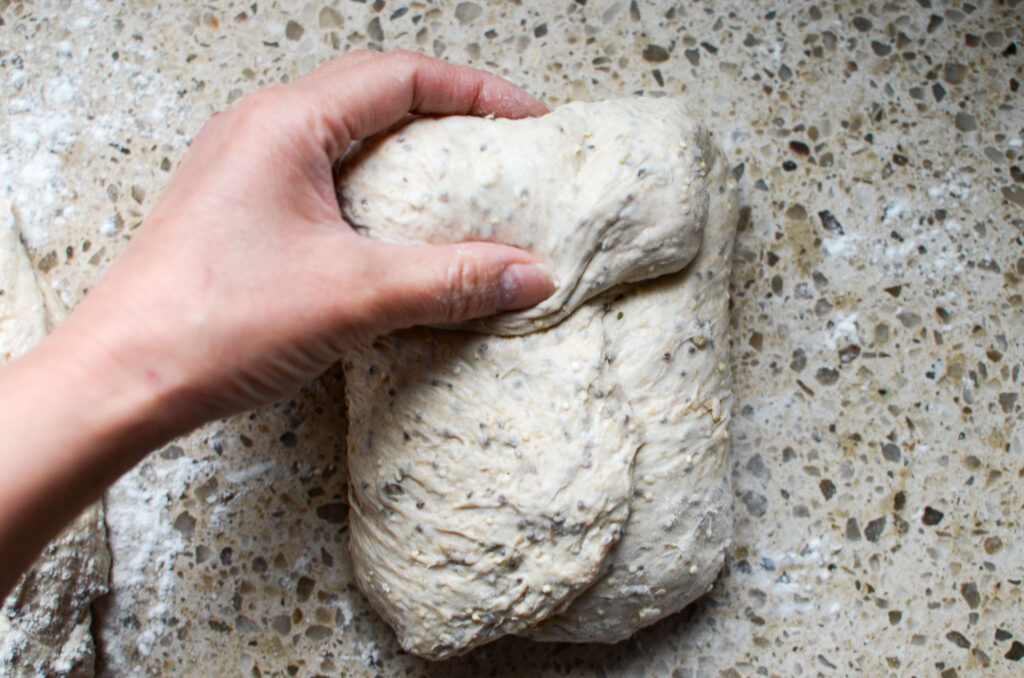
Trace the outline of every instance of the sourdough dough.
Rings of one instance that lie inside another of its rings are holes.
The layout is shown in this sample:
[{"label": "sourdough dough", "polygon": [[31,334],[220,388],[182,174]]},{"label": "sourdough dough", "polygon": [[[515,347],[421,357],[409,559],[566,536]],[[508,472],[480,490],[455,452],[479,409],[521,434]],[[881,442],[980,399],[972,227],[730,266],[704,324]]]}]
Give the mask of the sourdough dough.
[{"label": "sourdough dough", "polygon": [[342,178],[343,211],[347,219],[369,237],[401,243],[438,244],[476,240],[511,244],[534,252],[546,263],[559,287],[551,297],[532,308],[468,323],[468,328],[495,334],[523,334],[554,325],[595,295],[622,283],[645,280],[680,270],[696,254],[709,203],[704,180],[694,173],[709,142],[707,130],[686,118],[677,104],[658,105],[641,99],[570,105],[539,119],[512,120],[456,117],[420,121],[369,142]]},{"label": "sourdough dough", "polygon": [[364,146],[343,168],[339,191],[344,216],[365,235],[398,242],[427,243],[491,240],[526,247],[547,263],[559,286],[555,295],[535,308],[470,323],[472,332],[422,328],[399,332],[355,348],[345,360],[349,419],[350,545],[357,582],[409,651],[430,658],[445,658],[511,632],[546,640],[614,641],[681,608],[707,590],[721,566],[732,523],[728,472],[730,395],[727,364],[728,281],[735,224],[735,190],[723,158],[704,128],[690,120],[678,100],[630,100],[569,104],[541,118],[517,121],[456,118],[415,121]]},{"label": "sourdough dough", "polygon": [[[91,603],[106,592],[109,564],[102,504],[96,503],[88,508],[46,547],[35,563],[21,578],[3,603],[0,619],[0,676],[54,676],[84,678],[94,675],[95,652],[91,630]],[[63,306],[46,286],[38,284],[29,259],[20,241],[9,206],[0,197],[0,366],[34,347],[63,316]]]}]

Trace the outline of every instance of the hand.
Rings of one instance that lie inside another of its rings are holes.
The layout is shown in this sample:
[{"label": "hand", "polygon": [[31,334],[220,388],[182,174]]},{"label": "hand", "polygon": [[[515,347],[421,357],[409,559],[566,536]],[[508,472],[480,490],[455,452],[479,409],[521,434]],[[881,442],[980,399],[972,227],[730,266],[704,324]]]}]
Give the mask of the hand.
[{"label": "hand", "polygon": [[358,236],[340,217],[331,167],[353,142],[385,129],[411,112],[519,117],[545,113],[545,106],[496,76],[406,52],[383,54],[365,51],[348,54],[292,84],[255,93],[234,110],[214,117],[201,131],[145,225],[99,287],[91,293],[67,328],[111,347],[112,354],[122,350],[124,333],[145,334],[145,350],[123,364],[162,388],[187,391],[193,421],[245,409],[292,392],[335,361],[348,342],[416,324],[448,323],[533,305],[551,293],[551,284],[530,254],[492,243],[420,248],[387,244]]},{"label": "hand", "polygon": [[0,594],[57,530],[149,450],[205,421],[274,400],[293,391],[328,367],[349,343],[413,324],[448,323],[532,305],[549,296],[553,286],[530,253],[496,244],[474,243],[437,247],[400,246],[361,238],[340,217],[331,168],[353,142],[383,130],[410,113],[526,116],[546,113],[544,105],[497,77],[411,53],[352,52],[293,83],[254,93],[232,111],[215,116],[199,133],[151,214],[110,270],[63,324],[34,351],[0,371],[0,514]]}]

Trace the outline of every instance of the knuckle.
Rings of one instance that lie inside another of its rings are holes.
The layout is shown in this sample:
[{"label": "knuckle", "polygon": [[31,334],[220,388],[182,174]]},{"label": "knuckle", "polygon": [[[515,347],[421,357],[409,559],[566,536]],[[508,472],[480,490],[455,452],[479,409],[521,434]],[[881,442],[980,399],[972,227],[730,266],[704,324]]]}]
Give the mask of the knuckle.
[{"label": "knuckle", "polygon": [[486,291],[487,285],[480,267],[466,257],[459,254],[447,268],[444,289],[445,297],[442,301],[442,312],[446,322],[452,323],[482,314],[485,310],[488,303]]},{"label": "knuckle", "polygon": [[216,129],[223,123],[225,115],[223,112],[216,112],[205,122],[196,136],[196,140],[204,139],[214,134]]},{"label": "knuckle", "polygon": [[278,109],[281,96],[279,91],[280,87],[270,87],[257,90],[246,96],[240,103],[236,109],[237,113],[244,118],[261,117],[267,115],[271,115]]},{"label": "knuckle", "polygon": [[423,54],[413,51],[405,49],[400,49],[388,53],[387,57],[398,65],[408,67],[413,69],[430,59]]},{"label": "knuckle", "polygon": [[294,96],[294,91],[285,91],[284,86],[276,86],[269,88],[257,90],[246,96],[235,109],[228,113],[227,124],[235,138],[242,143],[276,144],[282,139],[281,135],[271,133],[276,127],[281,131],[293,129],[296,122],[301,120],[305,108],[301,99]]}]

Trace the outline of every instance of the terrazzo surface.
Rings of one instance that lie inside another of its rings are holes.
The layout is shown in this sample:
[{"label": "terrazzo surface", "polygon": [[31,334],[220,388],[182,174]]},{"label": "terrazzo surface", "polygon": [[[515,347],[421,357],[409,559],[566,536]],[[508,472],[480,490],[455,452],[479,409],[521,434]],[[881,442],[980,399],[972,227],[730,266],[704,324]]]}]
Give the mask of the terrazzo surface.
[{"label": "terrazzo surface", "polygon": [[714,131],[740,180],[743,210],[733,280],[734,448],[735,536],[725,570],[711,593],[689,609],[613,646],[544,644],[509,638],[440,665],[406,656],[354,587],[348,559],[344,419],[341,370],[332,370],[295,397],[259,411],[214,423],[152,454],[106,495],[113,592],[94,609],[100,675],[405,676],[1016,676],[1024,672],[1023,426],[1024,128],[1024,4],[1017,2],[743,2],[671,3],[575,1],[536,2],[15,2],[0,0],[0,115],[3,121],[0,177],[34,264],[68,305],[75,305],[131,237],[204,120],[261,86],[286,82],[350,48],[413,49],[502,74],[550,103],[628,95],[683,95]]}]

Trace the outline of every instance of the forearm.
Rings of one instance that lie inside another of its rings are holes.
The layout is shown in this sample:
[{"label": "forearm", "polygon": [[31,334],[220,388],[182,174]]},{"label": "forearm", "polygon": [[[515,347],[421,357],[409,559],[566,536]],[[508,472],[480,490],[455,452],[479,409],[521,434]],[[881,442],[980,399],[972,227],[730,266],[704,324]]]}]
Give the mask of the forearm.
[{"label": "forearm", "polygon": [[5,595],[47,542],[69,521],[146,453],[183,429],[166,407],[167,392],[111,362],[110,347],[60,329],[29,354],[0,370],[0,468],[5,469],[0,479],[0,585],[0,595]]}]

